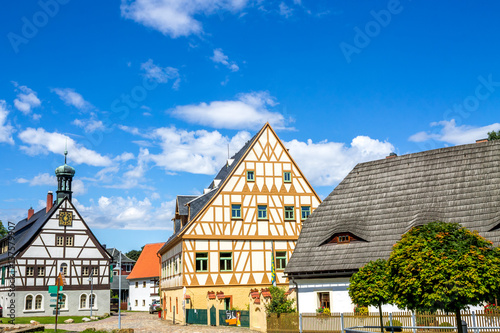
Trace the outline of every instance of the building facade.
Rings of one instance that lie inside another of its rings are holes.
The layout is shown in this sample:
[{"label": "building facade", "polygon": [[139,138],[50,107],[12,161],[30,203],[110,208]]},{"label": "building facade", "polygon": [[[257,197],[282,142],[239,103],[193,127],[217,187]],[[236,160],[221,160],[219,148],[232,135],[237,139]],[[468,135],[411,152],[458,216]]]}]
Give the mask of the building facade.
[{"label": "building facade", "polygon": [[[500,186],[500,140],[452,147],[399,156],[392,154],[385,159],[358,164],[323,202],[305,224],[286,272],[294,285],[298,285],[298,306],[301,313],[310,313],[321,307],[328,307],[333,312],[351,312],[355,309],[347,291],[350,276],[368,262],[379,258],[388,259],[395,243],[400,240],[402,235],[413,227],[436,221],[458,223],[471,230],[477,230],[480,235],[493,242],[496,247],[500,244]],[[395,307],[384,305],[383,311],[395,311]]]},{"label": "building facade", "polygon": [[130,302],[129,309],[135,311],[148,311],[153,301],[159,301],[159,285],[160,265],[159,258],[157,254],[158,251],[165,243],[154,243],[145,245],[131,273],[127,277],[127,281],[130,298]]},{"label": "building facade", "polygon": [[[178,196],[174,220],[174,234],[160,250],[161,260],[161,276],[160,281],[163,318],[183,322],[186,309],[209,309],[226,310],[233,309],[246,310],[249,303],[249,294],[252,289],[269,287],[272,282],[272,256],[275,262],[277,286],[289,287],[283,271],[293,251],[304,220],[314,211],[321,201],[296,164],[283,144],[269,124],[267,124],[230,159],[201,196]],[[219,324],[217,315],[217,322],[210,325]]]},{"label": "building facade", "polygon": [[[120,284],[120,278],[121,280],[121,294],[122,308],[129,309],[130,305],[128,284],[127,277],[131,272],[136,262],[136,261],[128,257],[122,252],[115,248],[108,248],[107,251],[113,258],[113,272],[112,270],[113,277],[111,280],[110,287],[114,297],[115,297],[119,294]],[[120,260],[121,256],[121,269],[119,265]]]},{"label": "building facade", "polygon": [[52,191],[47,194],[47,206],[36,213],[30,208],[27,218],[18,222],[10,235],[0,240],[1,247],[0,262],[2,277],[0,288],[0,304],[3,308],[4,316],[14,315],[18,317],[25,316],[53,316],[54,307],[50,307],[51,299],[47,287],[55,285],[57,276],[61,271],[65,282],[62,293],[63,304],[60,311],[60,315],[69,315],[88,316],[92,308],[93,314],[109,313],[110,305],[110,286],[109,282],[111,257],[96,238],[72,203],[71,185],[75,170],[66,164],[56,169],[58,184],[56,200],[54,201]]}]

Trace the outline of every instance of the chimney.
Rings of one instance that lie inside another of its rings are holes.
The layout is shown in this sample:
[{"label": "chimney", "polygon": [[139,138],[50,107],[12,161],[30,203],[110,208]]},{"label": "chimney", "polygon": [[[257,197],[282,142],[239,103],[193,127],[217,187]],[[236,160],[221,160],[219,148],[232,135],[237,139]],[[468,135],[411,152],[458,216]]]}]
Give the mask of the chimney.
[{"label": "chimney", "polygon": [[34,210],[31,206],[30,209],[28,211],[28,216],[27,220],[30,220],[31,218],[34,214]]},{"label": "chimney", "polygon": [[46,208],[46,214],[52,208],[53,204],[53,195],[52,191],[50,191],[47,193]]},{"label": "chimney", "polygon": [[479,143],[488,142],[488,139],[486,138],[484,139],[482,139],[476,140],[476,143]]},{"label": "chimney", "polygon": [[386,159],[394,158],[398,156],[396,153],[392,152],[387,156],[386,155]]}]

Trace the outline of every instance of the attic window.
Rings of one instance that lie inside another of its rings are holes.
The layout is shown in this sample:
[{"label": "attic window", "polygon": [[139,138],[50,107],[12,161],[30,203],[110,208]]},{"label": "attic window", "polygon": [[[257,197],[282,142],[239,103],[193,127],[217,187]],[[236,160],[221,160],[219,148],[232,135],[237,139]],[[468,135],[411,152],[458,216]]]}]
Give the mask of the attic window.
[{"label": "attic window", "polygon": [[248,170],[247,173],[247,181],[251,182],[255,181],[254,172],[253,170]]},{"label": "attic window", "polygon": [[331,237],[329,241],[327,241],[324,243],[322,244],[340,244],[351,243],[349,242],[360,240],[350,234],[346,233],[341,233],[343,234],[336,234]]}]

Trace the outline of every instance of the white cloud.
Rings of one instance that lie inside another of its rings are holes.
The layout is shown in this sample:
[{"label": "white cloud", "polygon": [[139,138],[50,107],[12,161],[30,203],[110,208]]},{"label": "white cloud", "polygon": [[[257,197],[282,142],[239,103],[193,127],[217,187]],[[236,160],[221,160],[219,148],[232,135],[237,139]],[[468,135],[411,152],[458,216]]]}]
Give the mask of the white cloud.
[{"label": "white cloud", "polygon": [[198,174],[213,174],[219,170],[224,164],[227,158],[227,150],[228,144],[233,154],[239,150],[250,138],[249,132],[238,132],[234,137],[230,138],[223,136],[217,131],[210,132],[205,130],[192,131],[180,130],[173,127],[156,129],[153,133],[156,139],[160,141],[160,145],[162,152],[158,154],[149,153],[146,159],[154,162],[157,166],[161,167],[168,172],[186,172]]},{"label": "white cloud", "polygon": [[268,122],[274,127],[278,129],[285,127],[285,119],[283,115],[279,113],[269,111],[268,108],[276,105],[275,99],[266,92],[252,92],[254,93],[241,94],[237,96],[237,100],[219,101],[213,101],[208,104],[204,102],[196,105],[192,104],[191,105],[179,106],[169,111],[173,116],[188,122],[216,128],[235,129],[258,129]]},{"label": "white cloud", "polygon": [[144,75],[147,79],[153,80],[159,83],[166,83],[170,80],[176,79],[175,80],[172,86],[173,89],[178,89],[180,83],[180,79],[178,69],[171,67],[161,67],[153,63],[153,59],[150,59],[146,62],[141,64],[141,69],[145,72]]},{"label": "white cloud", "polygon": [[223,53],[222,49],[219,48],[214,50],[214,54],[213,55],[210,59],[216,63],[220,63],[224,65],[232,71],[235,72],[239,70],[239,68],[237,64],[233,61],[229,62],[229,60],[228,56]]},{"label": "white cloud", "polygon": [[450,121],[440,121],[431,123],[430,125],[435,130],[429,131],[425,131],[419,132],[410,136],[409,141],[416,142],[424,142],[430,140],[434,140],[448,143],[456,145],[472,143],[479,139],[483,139],[488,137],[487,132],[500,130],[500,123],[496,123],[482,127],[478,127],[467,125],[463,125],[457,126],[455,120],[453,119]]},{"label": "white cloud", "polygon": [[291,16],[293,11],[290,7],[289,7],[283,2],[282,1],[279,5],[279,14],[286,17],[287,18]]},{"label": "white cloud", "polygon": [[20,86],[17,82],[13,82],[16,88],[17,93],[18,91],[17,97],[14,101],[14,106],[25,115],[31,114],[32,109],[40,106],[41,102],[36,93],[31,89],[26,86]]},{"label": "white cloud", "polygon": [[[57,180],[56,176],[48,173],[41,173],[29,180],[24,178],[20,178],[16,179],[16,183],[27,183],[31,186],[52,186],[55,190],[57,187]],[[74,179],[72,183],[72,190],[74,195],[77,195],[86,193],[86,189],[83,181],[78,179]],[[43,206],[45,206],[45,202]]]},{"label": "white cloud", "polygon": [[83,128],[86,133],[91,133],[97,131],[97,130],[101,130],[101,131],[105,129],[105,127],[102,121],[94,119],[76,119],[71,123],[74,125]]},{"label": "white cloud", "polygon": [[7,120],[7,116],[9,115],[9,111],[7,109],[7,105],[5,100],[0,100],[0,143],[4,142],[10,144],[14,144],[14,139],[13,141],[12,135],[14,131],[14,129]]},{"label": "white cloud", "polygon": [[208,15],[221,11],[240,12],[247,4],[248,0],[211,0],[209,1],[197,0],[122,0],[121,7],[121,15],[126,18],[131,19],[138,23],[157,30],[166,35],[176,38],[182,36],[188,36],[192,34],[201,34],[203,30],[201,22],[194,18],[197,16]]},{"label": "white cloud", "polygon": [[81,94],[77,93],[74,89],[68,88],[56,88],[51,90],[56,93],[65,104],[72,106],[80,110],[86,110],[92,108],[92,104],[91,104],[84,99]]},{"label": "white cloud", "polygon": [[85,164],[95,166],[108,166],[112,163],[110,158],[106,156],[103,156],[96,152],[86,148],[82,145],[77,143],[71,138],[62,134],[54,132],[47,132],[42,128],[28,128],[19,134],[19,138],[27,145],[20,146],[22,150],[29,155],[47,155],[49,152],[62,155],[65,149],[66,141],[69,154],[68,155],[68,160],[78,164]]},{"label": "white cloud", "polygon": [[93,228],[125,229],[132,230],[172,230],[172,224],[171,219],[174,214],[175,204],[175,200],[163,202],[159,207],[155,207],[151,202],[152,199],[146,197],[142,200],[132,197],[109,197],[101,196],[96,203],[92,202],[87,206],[83,205],[77,200],[73,198],[73,202],[79,211],[85,218],[86,222]]},{"label": "white cloud", "polygon": [[310,139],[306,142],[302,142],[295,140],[284,143],[291,155],[312,185],[317,186],[328,186],[336,184],[344,178],[352,169],[357,163],[384,158],[385,156],[394,151],[394,146],[388,142],[384,142],[365,136],[358,136],[354,138],[349,146],[342,143],[323,141],[314,144]]}]

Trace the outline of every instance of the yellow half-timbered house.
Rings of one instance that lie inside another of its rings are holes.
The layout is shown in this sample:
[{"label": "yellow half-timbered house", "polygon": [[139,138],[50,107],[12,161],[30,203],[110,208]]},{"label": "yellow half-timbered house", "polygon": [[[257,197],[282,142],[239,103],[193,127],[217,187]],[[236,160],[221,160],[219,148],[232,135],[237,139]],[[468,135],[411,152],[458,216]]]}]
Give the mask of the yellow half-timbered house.
[{"label": "yellow half-timbered house", "polygon": [[288,287],[288,282],[283,272],[293,251],[304,221],[320,204],[320,199],[270,125],[266,124],[239,152],[230,158],[201,196],[178,196],[174,220],[174,233],[159,251],[161,266],[160,289],[164,319],[184,322],[185,309],[211,309],[224,310],[235,309],[246,310],[249,304],[250,289],[270,287],[271,283],[271,267],[273,250],[278,285]]}]

